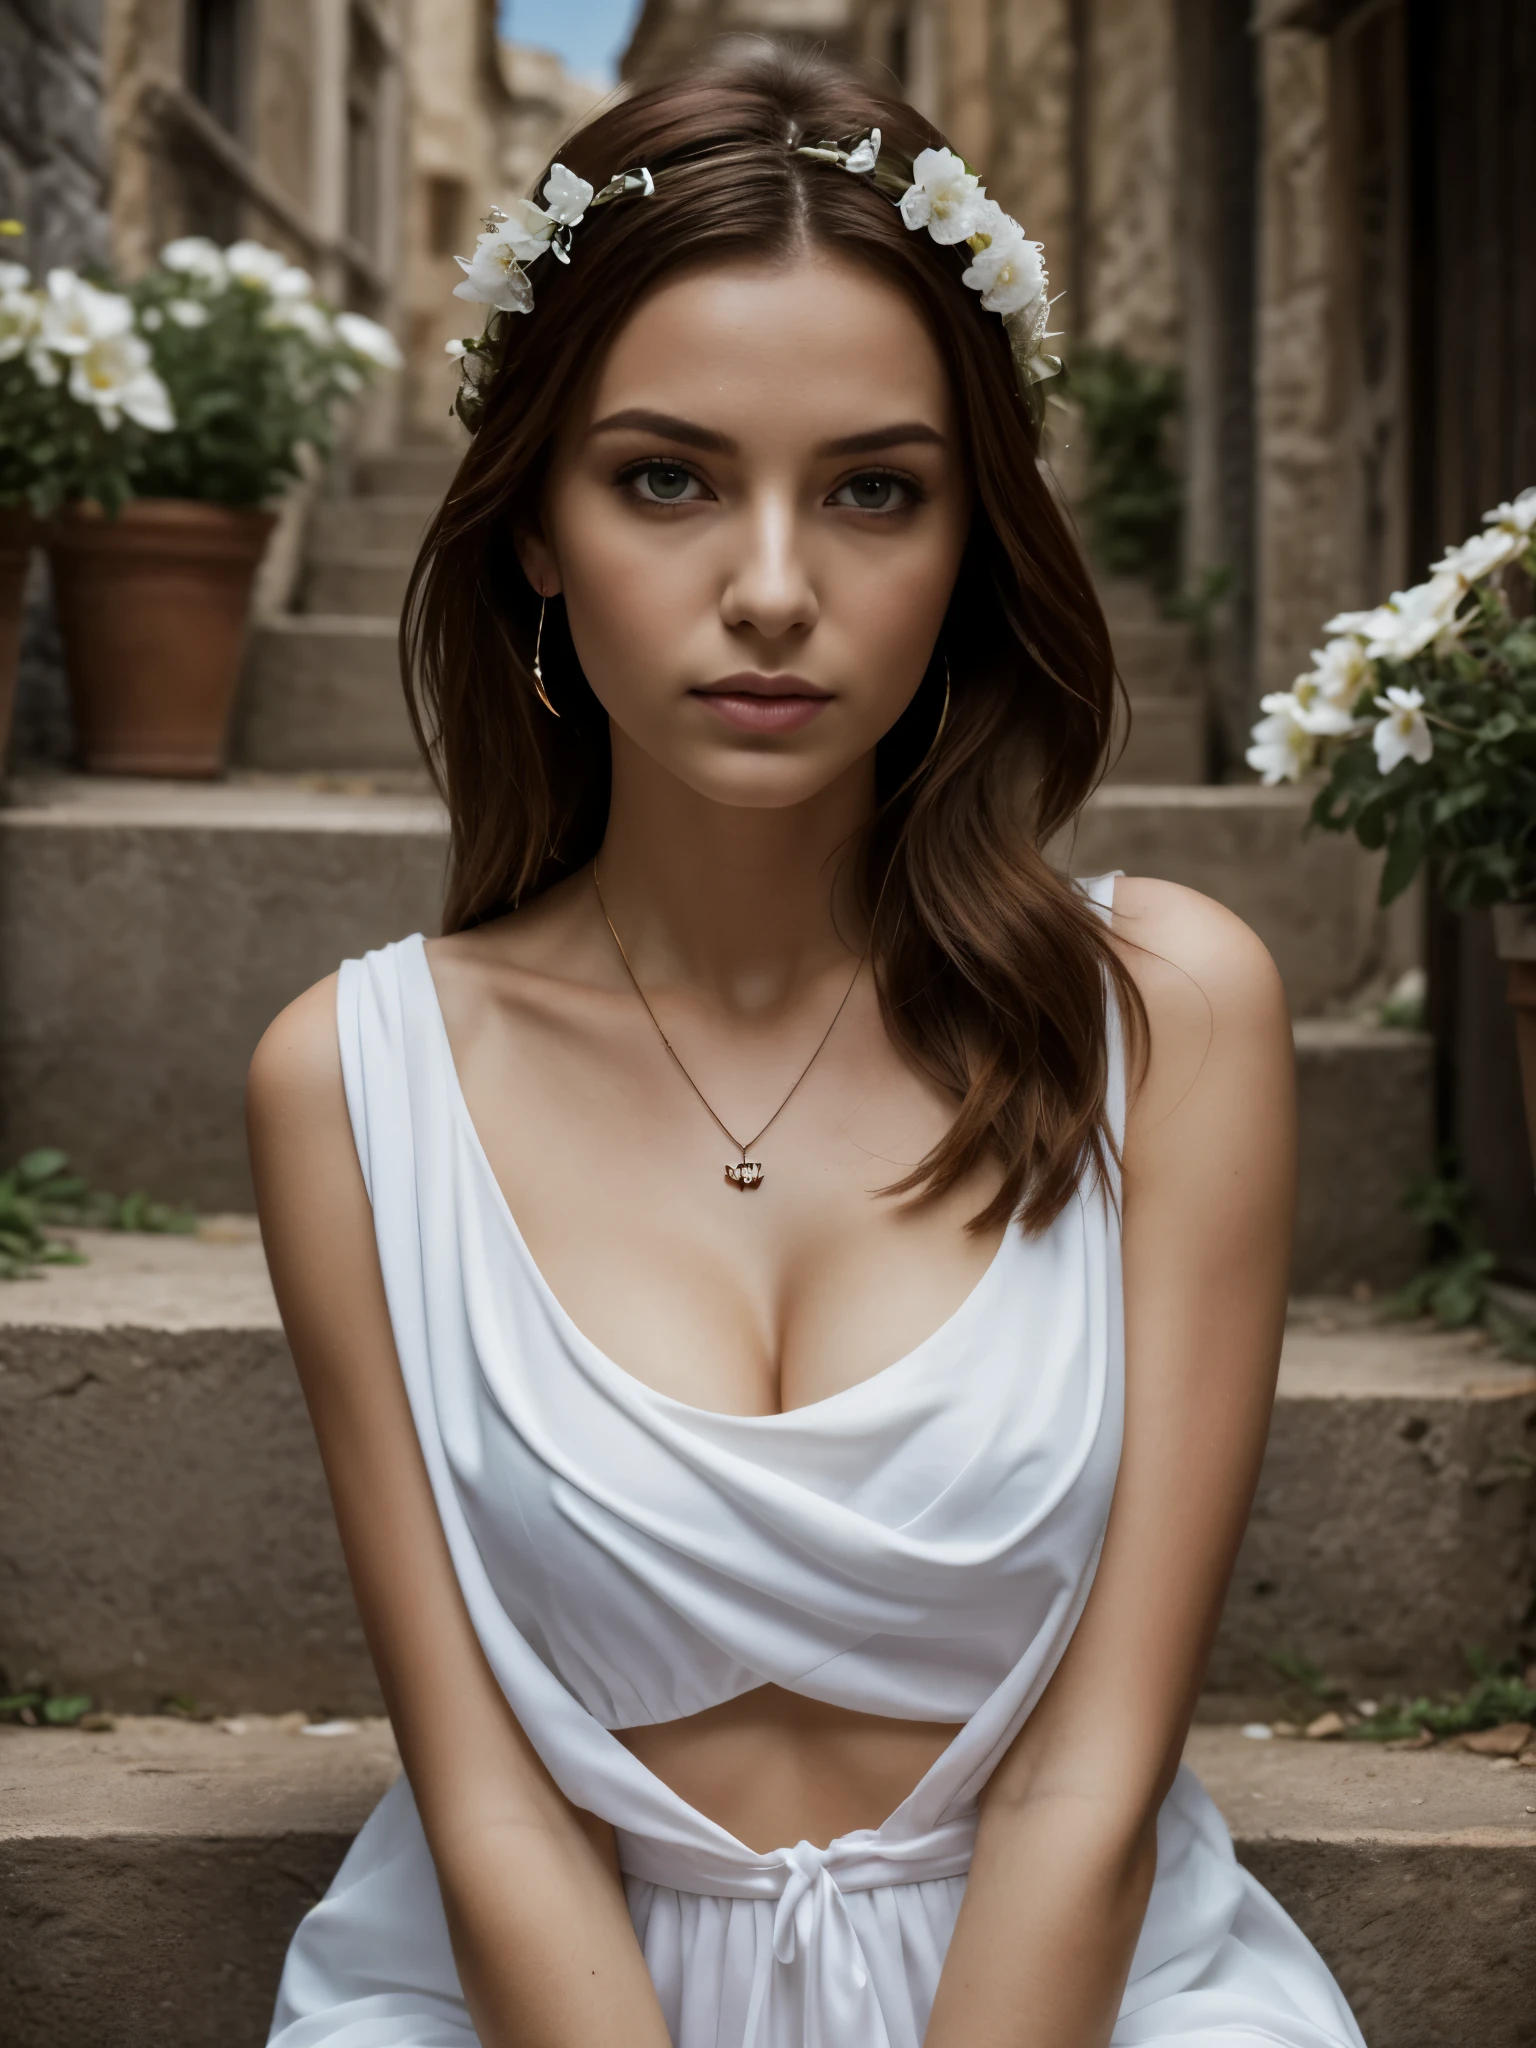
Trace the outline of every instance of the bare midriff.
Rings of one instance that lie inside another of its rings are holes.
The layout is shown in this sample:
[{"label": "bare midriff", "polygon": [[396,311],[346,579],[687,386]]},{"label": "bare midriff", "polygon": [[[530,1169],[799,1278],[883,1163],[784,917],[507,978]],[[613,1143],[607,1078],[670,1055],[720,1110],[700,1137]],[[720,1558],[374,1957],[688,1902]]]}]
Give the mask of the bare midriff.
[{"label": "bare midriff", "polygon": [[804,1840],[822,1847],[840,1835],[880,1825],[912,1791],[957,1733],[957,1725],[895,1719],[834,1707],[769,1685],[697,1714],[676,1721],[616,1731],[617,1739],[682,1798],[759,1854]]}]

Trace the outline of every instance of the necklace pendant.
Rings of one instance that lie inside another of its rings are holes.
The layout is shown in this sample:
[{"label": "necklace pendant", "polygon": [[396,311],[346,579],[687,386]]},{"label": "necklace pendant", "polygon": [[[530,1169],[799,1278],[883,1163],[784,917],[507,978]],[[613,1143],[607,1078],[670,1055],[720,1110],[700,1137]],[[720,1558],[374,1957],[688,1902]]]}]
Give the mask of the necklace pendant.
[{"label": "necklace pendant", "polygon": [[725,1177],[728,1183],[743,1189],[755,1189],[763,1183],[764,1171],[761,1161],[744,1159],[739,1162],[728,1162],[725,1167]]}]

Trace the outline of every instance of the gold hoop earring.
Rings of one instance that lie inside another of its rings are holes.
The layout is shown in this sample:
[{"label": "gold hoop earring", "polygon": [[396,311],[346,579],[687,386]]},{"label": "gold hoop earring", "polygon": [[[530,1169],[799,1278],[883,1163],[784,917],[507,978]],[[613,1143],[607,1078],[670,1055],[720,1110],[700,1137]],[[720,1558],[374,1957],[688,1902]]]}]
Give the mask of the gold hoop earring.
[{"label": "gold hoop earring", "polygon": [[[541,595],[541,606],[536,634],[536,640],[532,666],[532,673],[536,694],[544,707],[551,715],[558,719],[561,715],[551,701],[546,691],[541,663],[542,634],[548,597]],[[948,700],[946,691],[946,710]]]}]

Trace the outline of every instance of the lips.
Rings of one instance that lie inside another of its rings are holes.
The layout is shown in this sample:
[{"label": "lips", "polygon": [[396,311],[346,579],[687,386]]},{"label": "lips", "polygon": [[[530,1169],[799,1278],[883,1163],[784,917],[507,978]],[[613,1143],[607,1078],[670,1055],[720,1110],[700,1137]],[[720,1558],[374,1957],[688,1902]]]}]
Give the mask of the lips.
[{"label": "lips", "polygon": [[691,690],[691,694],[727,723],[741,730],[775,734],[797,730],[812,722],[833,694],[798,675],[743,672]]}]

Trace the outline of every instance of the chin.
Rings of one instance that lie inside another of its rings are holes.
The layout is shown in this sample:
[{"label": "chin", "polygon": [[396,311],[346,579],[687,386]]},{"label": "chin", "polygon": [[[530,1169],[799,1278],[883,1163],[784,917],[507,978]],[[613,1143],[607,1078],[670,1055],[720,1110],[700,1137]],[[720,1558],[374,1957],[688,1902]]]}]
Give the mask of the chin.
[{"label": "chin", "polygon": [[742,748],[725,750],[711,748],[703,758],[696,754],[670,765],[678,778],[699,795],[722,806],[756,810],[788,809],[810,802],[844,778],[856,764],[781,751]]}]

